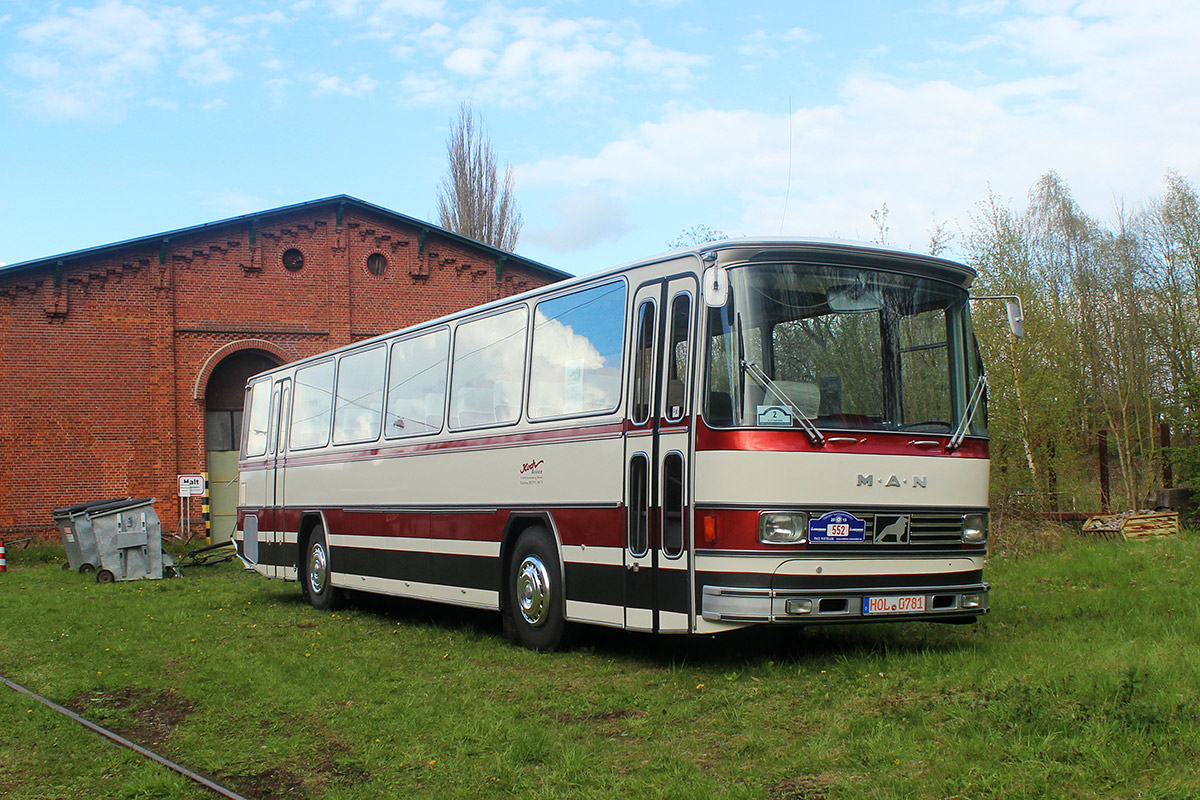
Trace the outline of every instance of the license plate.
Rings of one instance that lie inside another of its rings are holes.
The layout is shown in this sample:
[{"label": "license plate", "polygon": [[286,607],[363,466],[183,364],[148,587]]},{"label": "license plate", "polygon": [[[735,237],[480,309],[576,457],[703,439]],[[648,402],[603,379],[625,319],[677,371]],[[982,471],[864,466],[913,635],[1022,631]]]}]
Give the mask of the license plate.
[{"label": "license plate", "polygon": [[898,596],[867,596],[863,598],[863,615],[896,614],[922,613],[926,610],[925,605],[926,597],[922,595],[902,595]]}]

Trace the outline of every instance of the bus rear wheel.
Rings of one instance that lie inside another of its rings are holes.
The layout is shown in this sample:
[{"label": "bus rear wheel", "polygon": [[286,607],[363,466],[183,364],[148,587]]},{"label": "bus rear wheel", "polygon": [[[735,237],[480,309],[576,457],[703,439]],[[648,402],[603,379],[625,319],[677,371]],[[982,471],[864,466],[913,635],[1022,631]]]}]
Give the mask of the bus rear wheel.
[{"label": "bus rear wheel", "polygon": [[531,527],[522,533],[518,539],[509,568],[507,586],[510,594],[506,611],[508,626],[523,645],[536,651],[553,651],[564,645],[566,631],[564,589],[561,566],[553,538],[543,527]]},{"label": "bus rear wheel", "polygon": [[332,610],[340,604],[341,591],[331,583],[331,572],[328,546],[323,526],[317,525],[312,530],[308,538],[305,550],[302,554],[301,575],[302,590],[309,603],[318,610]]}]

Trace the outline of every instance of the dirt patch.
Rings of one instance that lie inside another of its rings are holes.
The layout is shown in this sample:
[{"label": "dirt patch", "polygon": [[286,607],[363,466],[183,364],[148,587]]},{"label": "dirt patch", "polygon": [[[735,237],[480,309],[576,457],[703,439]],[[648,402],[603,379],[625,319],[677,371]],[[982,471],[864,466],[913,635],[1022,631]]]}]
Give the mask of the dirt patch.
[{"label": "dirt patch", "polygon": [[608,711],[586,714],[577,714],[559,713],[553,716],[558,722],[577,723],[600,723],[617,721],[625,719],[635,719],[645,717],[645,712],[638,710],[617,709]]},{"label": "dirt patch", "polygon": [[140,745],[153,749],[163,744],[192,711],[194,706],[191,702],[179,696],[174,690],[160,691],[144,688],[129,687],[109,692],[101,691],[82,692],[73,698],[68,706],[88,719],[97,716],[97,712],[124,712],[131,718],[104,723],[109,728]]},{"label": "dirt patch", "polygon": [[818,775],[797,777],[785,780],[768,789],[768,797],[772,800],[826,800],[832,783],[828,776]]},{"label": "dirt patch", "polygon": [[305,798],[309,796],[304,780],[299,776],[284,769],[271,768],[258,773],[248,774],[230,774],[220,773],[213,777],[216,782],[252,800],[273,800],[277,798]]}]

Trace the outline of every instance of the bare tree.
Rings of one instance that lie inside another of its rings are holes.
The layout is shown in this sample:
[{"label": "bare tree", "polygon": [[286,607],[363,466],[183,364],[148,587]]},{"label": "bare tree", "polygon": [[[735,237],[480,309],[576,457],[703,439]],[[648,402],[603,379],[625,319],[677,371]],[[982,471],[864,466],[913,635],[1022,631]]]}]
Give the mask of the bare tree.
[{"label": "bare tree", "polygon": [[498,248],[511,251],[515,249],[524,222],[513,197],[513,175],[511,166],[506,166],[502,178],[499,173],[495,155],[490,141],[469,104],[464,102],[460,105],[457,119],[447,140],[448,172],[438,192],[439,221],[444,228]]},{"label": "bare tree", "polygon": [[729,238],[725,233],[703,224],[697,224],[690,228],[685,229],[675,238],[667,242],[667,246],[671,249],[681,249],[700,245],[710,242],[724,240]]}]

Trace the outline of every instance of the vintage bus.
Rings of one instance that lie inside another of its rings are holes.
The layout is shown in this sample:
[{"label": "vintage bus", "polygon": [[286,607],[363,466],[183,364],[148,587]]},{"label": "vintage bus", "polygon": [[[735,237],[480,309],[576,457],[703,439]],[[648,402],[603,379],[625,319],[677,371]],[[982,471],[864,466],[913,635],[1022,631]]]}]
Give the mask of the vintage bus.
[{"label": "vintage bus", "polygon": [[820,240],[745,239],[721,241],[569,280],[283,366],[249,380],[243,426],[236,545],[242,561],[265,576],[298,582],[313,607],[329,609],[347,589],[497,610],[506,633],[535,650],[557,648],[569,622],[662,633],[709,634],[753,624],[841,623],[913,620],[971,622],[988,611],[988,586],[983,577],[988,528],[988,463],[984,379],[968,309],[973,270],[951,261],[861,244]]}]

